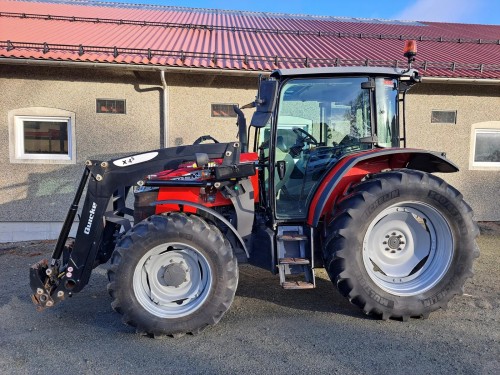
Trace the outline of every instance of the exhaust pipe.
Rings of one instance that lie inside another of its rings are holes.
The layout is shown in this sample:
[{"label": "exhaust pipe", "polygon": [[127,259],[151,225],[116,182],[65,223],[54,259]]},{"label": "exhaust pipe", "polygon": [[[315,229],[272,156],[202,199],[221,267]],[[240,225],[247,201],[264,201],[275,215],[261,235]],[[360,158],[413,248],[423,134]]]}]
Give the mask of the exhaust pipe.
[{"label": "exhaust pipe", "polygon": [[248,139],[247,132],[246,119],[243,113],[240,108],[236,105],[235,106],[234,104],[233,109],[237,115],[238,136],[241,146],[241,152],[248,152]]}]

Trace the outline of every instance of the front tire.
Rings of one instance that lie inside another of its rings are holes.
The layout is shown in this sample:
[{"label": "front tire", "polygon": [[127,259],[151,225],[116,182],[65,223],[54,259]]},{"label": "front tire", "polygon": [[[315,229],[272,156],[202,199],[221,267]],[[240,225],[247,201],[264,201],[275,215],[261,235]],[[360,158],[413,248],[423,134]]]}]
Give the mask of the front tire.
[{"label": "front tire", "polygon": [[342,294],[368,314],[377,315],[384,319],[392,318],[427,317],[431,311],[446,307],[453,296],[463,293],[463,286],[467,278],[472,276],[472,260],[480,254],[475,239],[480,232],[472,217],[472,210],[464,201],[459,192],[439,178],[428,173],[411,170],[400,170],[376,174],[353,187],[349,193],[339,200],[329,230],[330,235],[325,243],[324,252],[327,270],[332,281]]},{"label": "front tire", "polygon": [[119,243],[113,254],[108,275],[109,280],[108,289],[113,298],[112,307],[123,316],[124,322],[137,328],[138,332],[154,336],[169,335],[178,336],[188,333],[197,334],[210,325],[216,324],[229,308],[234,298],[238,280],[238,270],[237,263],[229,243],[215,226],[210,225],[198,216],[181,213],[172,213],[167,215],[155,215],[137,224]]}]

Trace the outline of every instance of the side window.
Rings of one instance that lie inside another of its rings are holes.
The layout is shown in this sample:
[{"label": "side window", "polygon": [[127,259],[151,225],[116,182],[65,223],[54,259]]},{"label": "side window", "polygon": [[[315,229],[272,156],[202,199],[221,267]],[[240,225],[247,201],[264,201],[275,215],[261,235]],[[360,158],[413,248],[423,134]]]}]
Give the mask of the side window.
[{"label": "side window", "polygon": [[399,145],[399,133],[397,117],[398,93],[396,87],[396,81],[392,79],[376,78],[376,107],[377,129],[378,145],[382,147],[390,147]]},{"label": "side window", "polygon": [[45,163],[56,164],[76,164],[75,137],[74,123],[75,119],[74,113],[57,109],[45,108],[36,108],[14,110],[9,112],[10,152],[10,161],[13,163],[34,163],[41,164]]},{"label": "side window", "polygon": [[269,149],[269,144],[271,128],[271,123],[269,122],[266,126],[259,129],[259,135],[257,145],[257,152],[260,147]]}]

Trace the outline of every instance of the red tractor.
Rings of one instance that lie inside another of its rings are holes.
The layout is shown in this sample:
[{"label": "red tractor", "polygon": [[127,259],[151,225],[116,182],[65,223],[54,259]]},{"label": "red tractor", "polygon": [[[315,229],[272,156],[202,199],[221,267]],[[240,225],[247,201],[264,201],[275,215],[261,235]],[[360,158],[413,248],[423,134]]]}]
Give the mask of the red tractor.
[{"label": "red tractor", "polygon": [[[287,289],[315,288],[315,269],[324,266],[337,290],[366,313],[385,319],[394,318],[427,317],[429,313],[446,306],[453,296],[460,294],[467,278],[471,276],[473,259],[479,254],[475,239],[479,232],[471,210],[457,190],[432,173],[457,172],[458,168],[441,153],[405,148],[404,99],[409,88],[420,80],[416,70],[368,67],[337,67],[274,71],[267,80],[260,78],[254,113],[248,130],[242,111],[237,108],[239,133],[238,142],[219,143],[209,136],[202,137],[193,145],[162,149],[107,161],[89,160],[50,261],[42,260],[29,270],[34,303],[42,310],[83,289],[88,282],[93,268],[110,260],[108,289],[113,299],[112,307],[123,316],[123,321],[150,335],[179,335],[198,332],[218,322],[231,305],[238,283],[238,262],[249,262],[279,275],[281,285]],[[85,186],[87,190],[75,239],[68,238]],[[126,196],[135,195],[134,208],[126,206]]]}]

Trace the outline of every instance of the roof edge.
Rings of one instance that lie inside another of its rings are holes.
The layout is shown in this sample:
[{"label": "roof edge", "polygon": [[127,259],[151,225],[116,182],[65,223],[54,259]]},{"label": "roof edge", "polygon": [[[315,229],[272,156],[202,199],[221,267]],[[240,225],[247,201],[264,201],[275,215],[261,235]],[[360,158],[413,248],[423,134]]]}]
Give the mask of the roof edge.
[{"label": "roof edge", "polygon": [[31,65],[65,67],[78,68],[92,69],[90,68],[107,69],[121,69],[125,71],[162,71],[177,72],[197,74],[205,74],[224,75],[237,76],[256,77],[260,75],[268,75],[272,72],[260,71],[238,70],[210,68],[192,68],[148,65],[138,64],[104,63],[76,62],[71,61],[27,59],[23,58],[18,58],[0,57],[0,64],[5,65],[9,64],[16,65],[23,65],[27,66]]},{"label": "roof edge", "polygon": [[[268,76],[275,71],[260,71],[238,70],[210,68],[193,68],[136,64],[104,63],[78,62],[71,61],[51,60],[44,60],[20,58],[0,57],[0,64],[5,65],[9,64],[16,65],[23,65],[27,66],[31,65],[80,68],[90,69],[94,68],[103,69],[120,69],[126,71],[164,71],[180,73],[202,74],[225,75],[247,77],[256,77],[260,75]],[[422,83],[462,84],[491,85],[500,85],[500,79],[482,78],[457,78],[435,77],[421,76]]]}]

